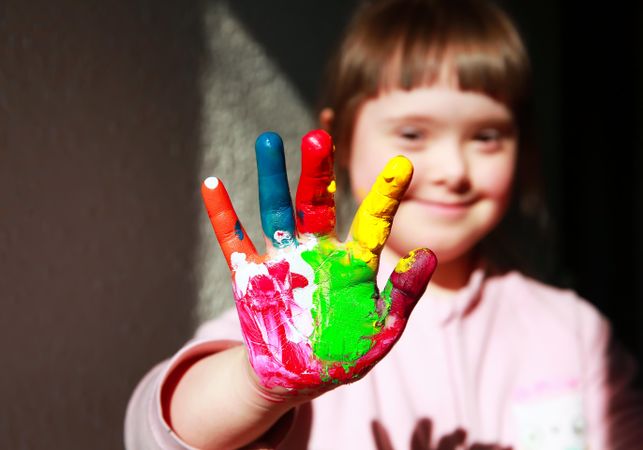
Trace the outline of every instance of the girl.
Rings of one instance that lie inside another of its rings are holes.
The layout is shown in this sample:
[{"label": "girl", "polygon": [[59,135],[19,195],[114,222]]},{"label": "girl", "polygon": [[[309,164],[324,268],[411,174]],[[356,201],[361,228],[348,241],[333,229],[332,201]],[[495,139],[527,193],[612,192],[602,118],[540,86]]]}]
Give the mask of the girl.
[{"label": "girl", "polygon": [[[493,5],[476,1],[384,0],[363,6],[351,23],[336,60],[321,123],[335,139],[340,167],[347,168],[354,196],[361,202],[346,243],[335,241],[333,146],[329,135],[320,130],[309,133],[302,141],[302,173],[293,210],[285,176],[282,141],[273,133],[262,134],[256,142],[260,206],[268,255],[259,256],[236,216],[220,180],[207,179],[201,190],[220,245],[232,271],[236,309],[201,327],[194,340],[144,378],[131,398],[126,423],[127,448],[226,448],[399,449],[512,448],[529,449],[637,448],[641,440],[640,405],[628,387],[633,374],[632,362],[612,345],[608,323],[586,302],[571,292],[551,288],[499,264],[492,239],[512,201],[524,195],[524,115],[529,67],[523,44],[510,20]],[[429,245],[440,261],[427,293],[423,291],[437,264]]]}]

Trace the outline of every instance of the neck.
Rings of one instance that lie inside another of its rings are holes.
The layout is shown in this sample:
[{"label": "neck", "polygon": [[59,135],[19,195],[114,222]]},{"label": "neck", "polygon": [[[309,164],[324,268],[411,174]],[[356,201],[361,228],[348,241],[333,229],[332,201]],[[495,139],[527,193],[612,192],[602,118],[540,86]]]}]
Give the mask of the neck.
[{"label": "neck", "polygon": [[[468,284],[471,274],[475,267],[475,254],[471,251],[459,257],[449,261],[443,262],[438,259],[438,265],[435,272],[432,277],[428,288],[431,292],[440,296],[452,296],[459,290]],[[401,256],[386,246],[384,251],[397,261]]]}]

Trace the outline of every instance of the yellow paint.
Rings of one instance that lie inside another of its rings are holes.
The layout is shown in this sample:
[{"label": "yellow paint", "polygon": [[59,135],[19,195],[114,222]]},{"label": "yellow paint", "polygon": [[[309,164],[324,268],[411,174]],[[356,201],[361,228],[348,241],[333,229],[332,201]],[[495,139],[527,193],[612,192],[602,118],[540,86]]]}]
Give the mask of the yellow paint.
[{"label": "yellow paint", "polygon": [[400,201],[406,190],[411,180],[413,169],[411,162],[403,156],[396,156],[389,161],[386,166],[378,176],[370,191],[362,202],[355,216],[351,229],[351,233],[354,243],[350,246],[354,256],[360,258],[372,267],[376,267],[378,262],[377,256],[387,240],[395,213]]},{"label": "yellow paint", "polygon": [[395,273],[403,273],[408,271],[411,267],[415,261],[416,257],[416,250],[412,250],[407,257],[400,259],[395,268]]},{"label": "yellow paint", "polygon": [[336,185],[335,180],[332,180],[328,186],[327,189],[328,192],[331,193],[331,194],[336,192]]}]

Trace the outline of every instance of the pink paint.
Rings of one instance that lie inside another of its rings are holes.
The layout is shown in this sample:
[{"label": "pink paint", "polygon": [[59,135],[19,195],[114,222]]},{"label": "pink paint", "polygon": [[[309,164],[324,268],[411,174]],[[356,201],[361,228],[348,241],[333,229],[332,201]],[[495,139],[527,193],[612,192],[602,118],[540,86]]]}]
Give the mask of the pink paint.
[{"label": "pink paint", "polygon": [[[254,369],[268,388],[276,386],[297,390],[318,386],[321,382],[321,364],[312,357],[312,350],[306,335],[302,337],[293,322],[293,317],[304,312],[294,301],[292,290],[307,286],[309,281],[302,275],[290,272],[290,265],[285,259],[265,265],[269,275],[261,274],[253,276],[249,280],[245,295],[240,290],[236,290],[236,304],[249,353],[250,361]],[[300,335],[300,339],[290,339],[294,335]]]}]

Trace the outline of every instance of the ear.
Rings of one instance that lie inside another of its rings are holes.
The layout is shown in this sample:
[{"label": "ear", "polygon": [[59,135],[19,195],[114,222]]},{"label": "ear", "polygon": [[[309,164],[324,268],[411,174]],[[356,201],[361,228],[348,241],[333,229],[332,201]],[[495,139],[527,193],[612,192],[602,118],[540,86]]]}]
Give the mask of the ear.
[{"label": "ear", "polygon": [[330,108],[326,107],[321,110],[319,114],[319,123],[321,128],[328,132],[331,130],[333,124],[334,116],[334,111]]}]

